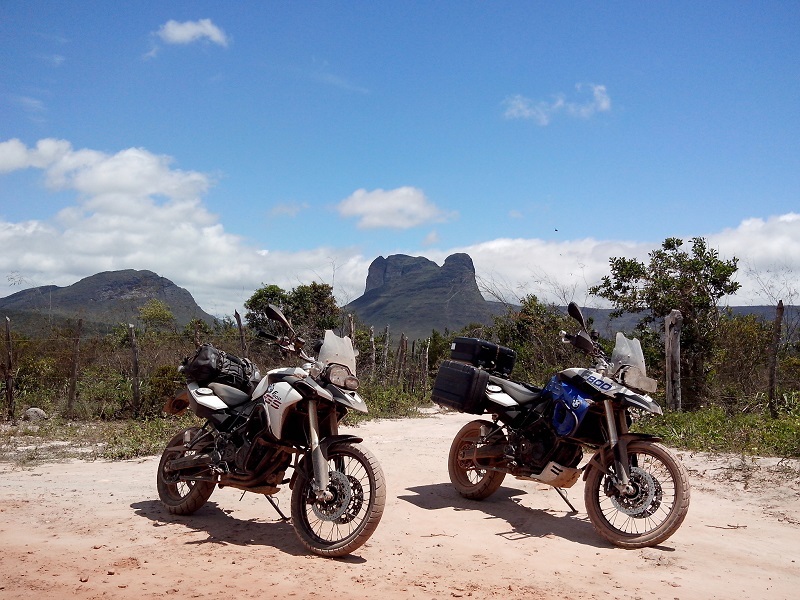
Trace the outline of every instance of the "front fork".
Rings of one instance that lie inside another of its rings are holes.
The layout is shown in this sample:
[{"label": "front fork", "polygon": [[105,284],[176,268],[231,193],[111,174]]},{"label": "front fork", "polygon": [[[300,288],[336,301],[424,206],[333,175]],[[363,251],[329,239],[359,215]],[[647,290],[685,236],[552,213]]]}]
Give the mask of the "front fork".
[{"label": "front fork", "polygon": [[333,494],[328,490],[330,480],[328,463],[320,446],[318,414],[317,411],[317,403],[315,399],[308,399],[308,409],[311,449],[311,454],[314,476],[313,488],[316,496],[316,501],[329,501],[333,498]]},{"label": "front fork", "polygon": [[[620,493],[631,495],[636,492],[630,482],[630,477],[629,464],[626,439],[620,439],[618,423],[612,404],[612,399],[606,397],[603,402],[609,441],[614,457],[616,478],[614,476],[614,485]],[[622,421],[620,426],[626,430],[621,433],[627,433],[627,425]]]}]

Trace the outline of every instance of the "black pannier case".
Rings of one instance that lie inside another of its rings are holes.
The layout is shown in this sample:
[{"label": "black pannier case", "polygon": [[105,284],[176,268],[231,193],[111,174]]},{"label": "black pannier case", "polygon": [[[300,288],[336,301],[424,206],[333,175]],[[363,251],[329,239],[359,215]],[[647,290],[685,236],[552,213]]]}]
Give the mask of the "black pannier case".
[{"label": "black pannier case", "polygon": [[433,403],[462,412],[473,414],[482,414],[489,373],[466,363],[449,360],[441,362],[433,387],[432,396]]},{"label": "black pannier case", "polygon": [[475,366],[507,376],[511,374],[517,357],[515,351],[509,348],[503,347],[488,341],[475,338],[457,337],[452,341],[450,359],[465,362]]}]

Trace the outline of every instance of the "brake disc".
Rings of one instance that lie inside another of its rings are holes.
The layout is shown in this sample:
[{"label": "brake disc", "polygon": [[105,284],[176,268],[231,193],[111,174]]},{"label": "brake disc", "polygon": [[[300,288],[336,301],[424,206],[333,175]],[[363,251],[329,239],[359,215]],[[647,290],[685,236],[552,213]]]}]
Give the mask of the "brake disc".
[{"label": "brake disc", "polygon": [[351,503],[352,495],[350,481],[346,475],[338,471],[331,471],[328,489],[334,496],[330,501],[317,501],[313,503],[312,510],[319,519],[327,521],[337,521],[343,516]]},{"label": "brake disc", "polygon": [[627,496],[622,494],[613,496],[611,500],[616,509],[623,513],[636,518],[643,518],[651,515],[660,507],[661,497],[661,487],[659,482],[649,473],[638,467],[631,467],[630,472],[631,483],[636,489],[635,495]]}]

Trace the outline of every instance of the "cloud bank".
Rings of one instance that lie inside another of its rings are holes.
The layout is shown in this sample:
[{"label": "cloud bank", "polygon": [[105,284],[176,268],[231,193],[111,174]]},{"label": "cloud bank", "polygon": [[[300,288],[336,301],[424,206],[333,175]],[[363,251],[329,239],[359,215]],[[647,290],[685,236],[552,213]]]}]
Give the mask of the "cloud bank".
[{"label": "cloud bank", "polygon": [[[75,149],[67,140],[43,139],[30,148],[18,139],[0,142],[0,176],[24,169],[38,169],[48,190],[74,192],[74,201],[48,219],[13,222],[0,218],[0,297],[37,285],[69,285],[86,276],[111,269],[148,269],[189,290],[206,311],[222,316],[231,314],[264,283],[274,283],[288,289],[312,281],[331,283],[341,304],[362,295],[369,264],[376,256],[364,256],[358,248],[322,246],[298,252],[251,246],[238,236],[225,230],[218,217],[204,207],[203,196],[215,182],[206,174],[174,168],[172,159],[137,147],[110,154],[88,149]],[[530,292],[547,301],[575,300],[585,304],[599,304],[598,300],[587,296],[586,289],[608,273],[609,257],[622,256],[647,261],[647,254],[663,240],[635,243],[623,240],[584,239],[559,242],[522,238],[491,240],[464,247],[408,249],[407,254],[425,256],[440,264],[453,252],[467,252],[473,259],[479,279],[487,290],[512,301]],[[770,283],[776,295],[800,288],[800,213],[744,220],[739,226],[704,236],[723,258],[740,258],[738,278],[743,287],[729,302],[735,305],[771,302],[764,294],[764,282]],[[413,227],[448,218],[417,188],[407,187],[394,190],[358,190],[338,205],[342,218],[357,218],[357,227]],[[288,205],[278,209],[288,216],[305,206]],[[430,232],[425,244],[438,244],[437,232]]]}]

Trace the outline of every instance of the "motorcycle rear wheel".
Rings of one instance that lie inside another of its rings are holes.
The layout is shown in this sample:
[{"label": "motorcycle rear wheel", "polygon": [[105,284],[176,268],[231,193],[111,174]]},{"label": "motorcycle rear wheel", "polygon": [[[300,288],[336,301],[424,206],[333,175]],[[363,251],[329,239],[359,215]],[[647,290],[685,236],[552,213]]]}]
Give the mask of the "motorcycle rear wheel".
[{"label": "motorcycle rear wheel", "polygon": [[316,554],[328,557],[337,557],[350,554],[365,543],[377,528],[384,510],[386,498],[386,486],[383,472],[377,460],[368,449],[356,443],[339,443],[328,450],[328,466],[331,480],[327,489],[333,493],[333,498],[326,502],[316,500],[312,479],[302,471],[297,472],[298,476],[292,490],[291,503],[292,522],[297,535],[306,548]]},{"label": "motorcycle rear wheel", "polygon": [[216,483],[212,481],[199,480],[186,480],[182,479],[179,472],[167,472],[165,467],[168,462],[176,459],[197,454],[195,450],[170,450],[170,448],[182,448],[187,430],[193,437],[200,429],[193,427],[182,431],[173,436],[162,454],[159,464],[157,476],[157,488],[160,500],[165,507],[171,514],[182,515],[188,515],[194,513],[205,504],[215,489]]},{"label": "motorcycle rear wheel", "polygon": [[[632,549],[654,546],[666,540],[677,531],[685,518],[689,507],[690,489],[687,470],[662,444],[644,440],[637,440],[628,444],[628,455],[631,467],[631,482],[637,492],[631,496],[623,496],[611,485],[610,478],[597,468],[592,468],[587,476],[584,493],[588,516],[598,534],[616,546]],[[612,462],[608,470],[615,470]]]},{"label": "motorcycle rear wheel", "polygon": [[452,443],[448,458],[448,470],[452,484],[461,496],[475,500],[482,500],[488,497],[498,490],[505,477],[505,472],[487,470],[480,467],[471,459],[466,457],[479,445],[478,441],[481,436],[481,427],[485,425],[493,426],[488,422],[478,420],[465,424],[456,435]]}]

